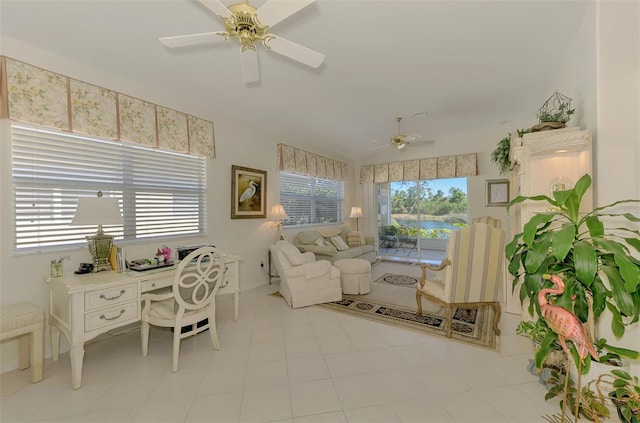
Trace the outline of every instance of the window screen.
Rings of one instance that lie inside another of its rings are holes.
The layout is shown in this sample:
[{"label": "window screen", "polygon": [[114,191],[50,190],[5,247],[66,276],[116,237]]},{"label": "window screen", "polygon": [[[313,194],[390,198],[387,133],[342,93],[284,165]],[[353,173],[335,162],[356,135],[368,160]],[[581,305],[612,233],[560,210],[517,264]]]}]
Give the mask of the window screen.
[{"label": "window screen", "polygon": [[114,141],[25,126],[20,124],[12,124],[12,177],[15,218],[15,250],[26,251],[85,242],[85,236],[96,234],[97,227],[69,226],[75,213],[79,197],[94,196],[101,190],[105,197],[117,197],[120,201],[124,224],[115,226],[103,226],[104,232],[116,236],[116,240],[130,241],[175,236],[202,235],[206,232],[205,217],[205,159],[184,154],[159,150],[132,143]]},{"label": "window screen", "polygon": [[280,201],[289,217],[282,223],[288,226],[293,225],[314,224],[335,223],[342,222],[344,217],[344,182],[299,175],[280,171]]}]

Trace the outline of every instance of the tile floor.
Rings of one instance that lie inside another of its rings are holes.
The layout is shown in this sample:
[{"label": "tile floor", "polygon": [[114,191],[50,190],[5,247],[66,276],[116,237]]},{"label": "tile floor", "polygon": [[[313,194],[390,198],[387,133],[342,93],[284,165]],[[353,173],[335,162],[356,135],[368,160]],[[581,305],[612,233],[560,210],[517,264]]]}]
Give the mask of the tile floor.
[{"label": "tile floor", "polygon": [[1,375],[2,392],[0,422],[269,422],[311,423],[400,422],[541,422],[541,416],[559,411],[556,401],[544,402],[544,387],[525,369],[531,353],[529,342],[513,332],[519,320],[515,315],[503,314],[498,352],[336,313],[313,306],[291,310],[281,298],[269,294],[278,289],[276,283],[240,293],[240,318],[234,322],[231,296],[218,297],[218,326],[221,345],[220,351],[213,351],[207,332],[182,341],[179,372],[171,373],[171,333],[152,327],[148,358],[141,357],[138,327],[109,336],[86,345],[82,388],[71,390],[69,354],[62,354],[58,362],[46,361],[44,381],[36,384],[29,383],[29,371],[12,371]]}]

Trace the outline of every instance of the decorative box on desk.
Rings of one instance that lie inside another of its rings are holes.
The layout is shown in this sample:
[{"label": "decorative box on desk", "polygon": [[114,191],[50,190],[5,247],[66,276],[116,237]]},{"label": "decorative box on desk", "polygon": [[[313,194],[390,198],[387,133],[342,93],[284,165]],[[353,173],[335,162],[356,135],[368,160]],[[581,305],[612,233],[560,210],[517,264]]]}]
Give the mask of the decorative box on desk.
[{"label": "decorative box on desk", "polygon": [[[73,388],[78,389],[81,385],[84,350],[84,343],[107,331],[140,321],[141,299],[142,293],[172,286],[175,266],[141,272],[130,271],[120,272],[109,271],[79,275],[66,273],[63,277],[46,279],[50,290],[50,325],[53,361],[57,361],[59,357],[60,332],[64,334],[70,345],[70,356]],[[235,320],[238,316],[239,294],[239,266],[240,256],[226,255],[223,284],[218,291],[218,295],[234,293]]]}]

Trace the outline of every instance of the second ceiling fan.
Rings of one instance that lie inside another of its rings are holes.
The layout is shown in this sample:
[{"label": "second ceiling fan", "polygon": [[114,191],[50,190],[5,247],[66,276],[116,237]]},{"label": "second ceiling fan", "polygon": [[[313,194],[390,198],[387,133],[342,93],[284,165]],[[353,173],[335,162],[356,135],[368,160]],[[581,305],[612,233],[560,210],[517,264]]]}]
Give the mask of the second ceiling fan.
[{"label": "second ceiling fan", "polygon": [[[406,135],[401,133],[400,126],[400,122],[402,121],[402,117],[396,117],[398,131],[397,135],[392,136],[390,140],[390,145],[397,148],[400,151],[406,151],[407,146],[412,145],[416,145],[421,144],[425,145],[432,144],[436,141],[432,140],[428,140],[424,139],[421,135],[413,134]],[[387,146],[375,147],[374,150],[382,148],[386,148]]]},{"label": "second ceiling fan", "polygon": [[260,40],[265,48],[313,68],[318,68],[324,60],[324,54],[318,52],[275,35],[268,32],[273,26],[314,2],[316,0],[269,0],[258,9],[248,4],[248,0],[226,7],[218,0],[198,0],[206,7],[222,19],[226,31],[211,32],[165,37],[159,39],[165,46],[173,48],[228,40],[234,38],[239,41],[243,82],[248,83],[259,81],[259,69],[257,53],[255,43]]}]

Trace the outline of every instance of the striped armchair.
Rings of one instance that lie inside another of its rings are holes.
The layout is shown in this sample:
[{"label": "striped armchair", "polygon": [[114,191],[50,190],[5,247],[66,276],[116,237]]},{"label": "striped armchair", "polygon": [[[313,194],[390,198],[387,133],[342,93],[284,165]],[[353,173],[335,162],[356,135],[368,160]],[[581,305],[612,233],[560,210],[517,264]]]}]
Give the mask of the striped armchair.
[{"label": "striped armchair", "polygon": [[[493,327],[497,336],[501,334],[498,326],[501,313],[500,302],[500,291],[504,277],[505,241],[505,231],[483,223],[476,223],[469,226],[451,232],[445,260],[437,267],[426,264],[421,264],[422,274],[416,294],[416,298],[418,306],[418,316],[422,313],[421,296],[444,307],[446,314],[447,336],[451,337],[451,324],[453,310],[457,307],[477,308],[484,307],[493,307]],[[441,278],[435,279],[426,279],[426,270],[436,271]]]},{"label": "striped armchair", "polygon": [[477,223],[485,223],[496,228],[501,228],[501,223],[503,222],[499,219],[489,216],[481,216],[472,219],[472,224]]}]

